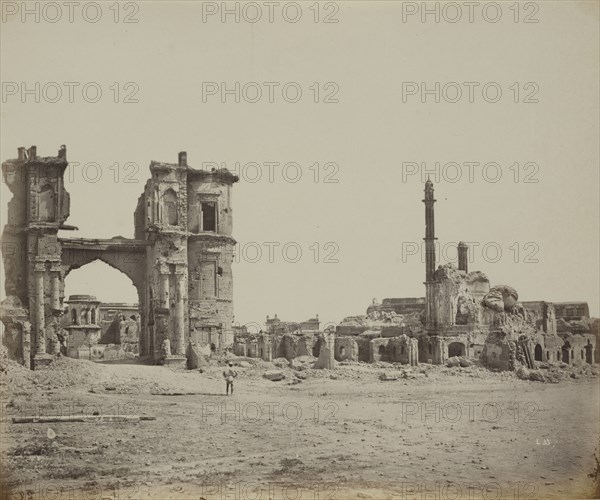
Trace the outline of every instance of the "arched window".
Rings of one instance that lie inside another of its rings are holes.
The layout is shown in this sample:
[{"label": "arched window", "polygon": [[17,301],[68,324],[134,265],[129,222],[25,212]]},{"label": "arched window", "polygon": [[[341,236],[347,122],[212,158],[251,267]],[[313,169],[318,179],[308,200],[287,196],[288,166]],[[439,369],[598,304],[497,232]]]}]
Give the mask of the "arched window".
[{"label": "arched window", "polygon": [[170,225],[178,225],[178,217],[177,194],[172,189],[168,189],[163,195],[163,222],[166,222]]},{"label": "arched window", "polygon": [[71,323],[74,325],[78,324],[78,319],[77,312],[75,308],[74,307],[71,311]]},{"label": "arched window", "polygon": [[92,324],[96,324],[96,311],[97,310],[93,309],[91,311],[91,322]]},{"label": "arched window", "polygon": [[39,208],[38,206],[39,219],[40,221],[53,222],[56,220],[56,215],[55,198],[54,191],[51,185],[47,184],[41,189],[39,196]]}]

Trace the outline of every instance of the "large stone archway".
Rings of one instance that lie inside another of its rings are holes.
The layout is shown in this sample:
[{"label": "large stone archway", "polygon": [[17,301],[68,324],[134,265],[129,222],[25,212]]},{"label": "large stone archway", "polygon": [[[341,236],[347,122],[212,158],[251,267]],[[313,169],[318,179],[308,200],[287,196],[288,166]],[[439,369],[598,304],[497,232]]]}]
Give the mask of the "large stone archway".
[{"label": "large stone archway", "polygon": [[148,245],[146,241],[121,238],[116,238],[105,240],[80,238],[76,239],[58,238],[62,250],[61,259],[63,279],[66,279],[69,273],[74,270],[96,261],[100,261],[119,271],[129,278],[137,293],[140,318],[139,352],[147,355],[149,338],[148,330],[147,313],[145,305],[146,287],[146,280],[148,273],[146,266],[146,249]]},{"label": "large stone archway", "polygon": [[128,276],[138,291],[141,325],[139,354],[158,362],[185,366],[187,350],[190,344],[213,345],[218,352],[233,342],[233,281],[231,267],[235,242],[232,236],[231,186],[239,179],[227,170],[200,171],[187,166],[187,153],[180,153],[177,164],[150,162],[151,175],[138,202],[134,215],[134,238],[91,239],[58,237],[59,230],[77,230],[65,224],[70,212],[70,197],[64,186],[64,173],[67,166],[66,147],[62,145],[56,157],[39,157],[34,145],[28,150],[19,147],[18,158],[2,163],[3,178],[13,195],[8,207],[8,219],[2,237],[6,298],[0,306],[0,314],[6,329],[3,341],[12,357],[32,368],[49,363],[56,353],[64,298],[64,281],[69,272],[98,259]]}]

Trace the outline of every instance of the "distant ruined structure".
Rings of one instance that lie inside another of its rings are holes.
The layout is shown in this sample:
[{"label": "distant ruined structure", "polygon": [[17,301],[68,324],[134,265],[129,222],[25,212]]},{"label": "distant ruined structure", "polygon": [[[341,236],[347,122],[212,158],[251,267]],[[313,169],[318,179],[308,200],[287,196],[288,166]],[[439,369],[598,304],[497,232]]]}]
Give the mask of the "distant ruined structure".
[{"label": "distant ruined structure", "polygon": [[[322,346],[327,345],[336,361],[391,362],[412,365],[423,363],[443,364],[453,357],[477,359],[489,367],[511,371],[521,364],[533,368],[536,362],[563,362],[569,364],[596,363],[597,337],[590,333],[589,309],[586,303],[518,302],[518,293],[514,288],[504,285],[491,286],[485,273],[468,270],[468,244],[458,243],[458,268],[451,264],[436,265],[436,248],[433,183],[428,179],[425,185],[425,298],[388,298],[379,303],[374,299],[365,316],[348,316],[336,327],[335,334],[323,335],[307,335],[298,328],[288,332],[277,318],[267,319],[267,332],[251,335],[246,332],[236,338],[236,354],[270,360],[276,357],[292,358],[311,353],[320,357]],[[324,367],[333,367],[333,360]]]},{"label": "distant ruined structure", "polygon": [[139,333],[139,355],[162,364],[184,366],[197,350],[219,351],[233,344],[233,281],[231,267],[233,254],[231,190],[238,177],[224,169],[207,172],[188,167],[186,152],[179,153],[178,163],[150,162],[151,177],[147,182],[134,214],[135,235],[133,239],[117,237],[110,239],[64,238],[59,236],[58,231],[77,229],[65,224],[69,215],[70,201],[63,178],[67,163],[66,147],[62,145],[56,157],[39,157],[33,145],[29,150],[19,147],[18,158],[2,163],[3,178],[13,194],[8,206],[8,219],[2,237],[6,298],[0,306],[0,314],[5,327],[3,342],[12,357],[29,367],[36,368],[49,363],[60,349],[62,332],[61,319],[64,312],[64,281],[69,272],[99,259],[127,275],[137,289],[141,329]]},{"label": "distant ruined structure", "polygon": [[504,285],[491,287],[488,277],[480,271],[468,272],[468,246],[462,242],[458,244],[458,268],[451,264],[440,265],[436,268],[434,203],[435,204],[433,183],[429,179],[425,184],[425,278],[426,298],[384,299],[381,305],[375,301],[368,307],[366,316],[348,317],[336,328],[336,359],[348,359],[374,362],[381,360],[407,363],[407,351],[420,362],[442,364],[452,357],[465,357],[476,358],[488,366],[505,370],[515,369],[517,362],[533,368],[535,361],[561,361],[568,364],[595,363],[596,336],[591,334],[585,319],[589,320],[589,310],[586,303],[518,302],[518,293],[514,288]]},{"label": "distant ruined structure", "polygon": [[324,343],[324,332],[320,331],[320,323],[318,315],[306,321],[298,323],[281,321],[276,314],[273,318],[266,317],[266,331],[254,332],[249,332],[244,328],[237,329],[235,337],[233,352],[239,356],[258,358],[268,361],[278,358],[284,358],[291,360],[297,357],[306,355],[318,357],[320,355],[321,347]]},{"label": "distant ruined structure", "polygon": [[236,327],[236,332],[233,353],[238,356],[257,358],[267,361],[271,361],[275,359],[285,359],[292,363],[293,359],[303,356],[311,356],[317,359],[314,364],[315,368],[334,369],[336,360],[335,355],[335,332],[332,325],[321,331],[318,313],[315,318],[311,318],[303,322],[298,323],[281,321],[276,315],[272,318],[266,317],[266,331],[249,332],[246,327]]},{"label": "distant ruined structure", "polygon": [[65,308],[61,320],[61,330],[58,335],[60,342],[60,351],[69,357],[99,361],[134,358],[139,354],[140,323],[139,306],[135,304],[113,303],[102,303],[93,296],[89,295],[70,295],[68,300],[64,300]]}]

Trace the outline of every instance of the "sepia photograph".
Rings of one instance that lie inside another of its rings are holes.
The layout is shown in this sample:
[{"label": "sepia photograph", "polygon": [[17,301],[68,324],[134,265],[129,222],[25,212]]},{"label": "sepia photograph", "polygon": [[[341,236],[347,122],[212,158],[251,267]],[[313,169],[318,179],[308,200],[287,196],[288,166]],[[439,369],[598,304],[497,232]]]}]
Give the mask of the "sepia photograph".
[{"label": "sepia photograph", "polygon": [[1,162],[0,201],[0,500],[600,500],[600,0],[403,1],[399,0],[204,1],[200,0],[0,1]]}]

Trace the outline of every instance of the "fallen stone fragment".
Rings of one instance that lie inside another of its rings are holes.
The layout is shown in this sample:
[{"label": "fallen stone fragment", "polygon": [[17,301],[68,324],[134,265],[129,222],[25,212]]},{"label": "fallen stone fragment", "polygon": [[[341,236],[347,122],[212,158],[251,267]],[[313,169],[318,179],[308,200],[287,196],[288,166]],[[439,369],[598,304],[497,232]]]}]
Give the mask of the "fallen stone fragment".
[{"label": "fallen stone fragment", "polygon": [[272,381],[279,381],[285,379],[285,376],[283,372],[279,370],[268,370],[270,371],[266,371],[263,375],[263,378],[265,378]]}]

